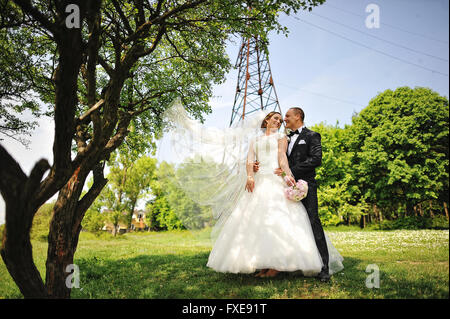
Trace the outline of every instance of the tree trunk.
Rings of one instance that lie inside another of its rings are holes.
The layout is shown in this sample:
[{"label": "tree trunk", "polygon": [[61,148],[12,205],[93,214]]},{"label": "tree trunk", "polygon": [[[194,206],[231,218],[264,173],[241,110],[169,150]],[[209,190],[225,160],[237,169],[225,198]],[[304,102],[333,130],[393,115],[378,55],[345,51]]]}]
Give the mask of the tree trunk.
[{"label": "tree trunk", "polygon": [[[55,38],[59,55],[58,62],[54,78],[55,86],[55,134],[53,150],[55,161],[55,167],[56,171],[62,170],[67,163],[71,163],[72,138],[74,137],[76,108],[78,104],[77,85],[78,77],[82,63],[83,50],[81,33],[79,29],[74,28],[65,30],[65,32],[56,34]],[[73,263],[73,256],[76,246],[74,234],[78,225],[74,212],[84,181],[85,172],[80,170],[80,166],[71,168],[74,169],[68,182],[61,188],[53,210],[53,216],[50,224],[46,268],[46,282],[45,287],[50,298],[68,298],[70,294],[70,289],[66,287],[65,282],[67,275],[65,271],[66,266]],[[79,196],[72,196],[73,192]]]},{"label": "tree trunk", "polygon": [[46,267],[46,282],[45,286],[48,294],[51,298],[70,298],[71,287],[67,285],[66,281],[70,273],[66,272],[67,266],[73,264],[73,260],[76,250],[81,229],[81,222],[86,211],[106,184],[107,180],[103,178],[103,168],[101,164],[97,164],[94,174],[94,183],[86,194],[80,199],[84,184],[89,172],[84,170],[79,167],[75,172],[67,184],[60,190],[59,195],[54,207],[53,216],[50,226]]},{"label": "tree trunk", "polygon": [[418,206],[420,216],[423,217],[424,215],[423,208],[422,207],[422,203],[419,203]]},{"label": "tree trunk", "polygon": [[1,254],[7,268],[25,298],[44,298],[48,296],[40,274],[35,265],[32,256],[32,249],[29,234],[34,216],[39,206],[54,195],[70,176],[71,164],[71,142],[74,131],[74,125],[75,109],[78,102],[76,89],[82,54],[82,42],[80,30],[72,29],[62,34],[55,35],[59,56],[54,79],[55,87],[55,105],[54,109],[55,129],[55,137],[53,145],[53,168],[41,184],[42,175],[50,168],[46,160],[39,160],[28,177],[22,172],[20,167],[5,150],[1,148],[2,167],[0,173],[2,182],[1,189],[6,205],[6,230]]},{"label": "tree trunk", "polygon": [[46,267],[47,272],[46,281],[46,288],[49,295],[53,298],[69,298],[71,290],[66,284],[67,275],[66,268],[68,265],[73,264],[73,257],[75,252],[78,239],[78,234],[81,221],[75,216],[76,208],[84,183],[87,173],[81,176],[79,167],[71,179],[60,191],[53,212],[53,217],[51,221],[48,242],[48,247]]},{"label": "tree trunk", "polygon": [[408,203],[404,206],[406,206],[405,209],[405,217],[410,215],[413,211],[413,207],[415,206],[410,203]]},{"label": "tree trunk", "polygon": [[446,218],[447,218],[447,220],[449,219],[448,210],[447,204],[444,200],[443,204]]},{"label": "tree trunk", "polygon": [[137,199],[133,199],[131,206],[131,212],[128,218],[127,222],[127,226],[128,230],[131,229],[132,220],[133,216],[137,201]]},{"label": "tree trunk", "polygon": [[[13,158],[6,152],[1,154],[2,162],[1,178],[2,180],[1,191],[6,204],[6,230],[1,254],[7,268],[25,298],[44,298],[49,297],[39,272],[34,264],[32,256],[32,247],[29,234],[34,216],[40,205],[53,196],[70,176],[71,164],[70,158],[74,116],[77,102],[77,94],[72,89],[76,86],[79,66],[81,59],[71,57],[71,59],[63,59],[62,51],[55,78],[56,87],[55,92],[55,138],[53,147],[54,157],[53,168],[41,184],[42,175],[50,168],[46,160],[38,161],[29,176],[25,176],[17,163],[12,165]],[[65,52],[70,51],[76,56],[82,53],[67,47]],[[15,188],[14,194],[7,188]],[[6,164],[3,160],[9,161]]]},{"label": "tree trunk", "polygon": [[37,210],[48,198],[36,199],[36,193],[39,188],[40,182],[45,172],[50,168],[47,161],[43,160],[38,161],[33,168],[29,176],[25,175],[19,165],[6,150],[0,144],[0,191],[5,203],[5,228],[0,253],[7,269],[14,281],[25,298],[45,298],[47,297],[44,287],[43,281],[39,272],[34,263],[32,253],[32,246],[30,240],[30,232],[34,216]]},{"label": "tree trunk", "polygon": [[429,203],[430,213],[430,217],[433,218],[434,218],[433,208],[432,204],[432,200],[430,200]]},{"label": "tree trunk", "polygon": [[[100,159],[104,158],[121,144],[126,135],[131,115],[125,115],[118,121],[117,107],[124,81],[136,59],[128,58],[120,69],[105,88],[103,117],[102,121],[93,121],[94,132],[90,146],[83,149],[84,145],[80,142],[77,157],[72,161],[72,143],[76,130],[76,110],[78,103],[78,82],[85,49],[80,28],[63,28],[65,5],[56,5],[55,23],[48,21],[30,1],[15,1],[22,11],[49,33],[56,44],[58,63],[52,78],[55,91],[54,120],[53,165],[47,177],[41,182],[44,173],[51,167],[43,160],[37,162],[29,177],[25,175],[17,163],[0,144],[0,190],[6,205],[6,225],[0,253],[9,272],[25,298],[69,298],[70,291],[65,284],[67,275],[65,266],[72,263],[84,214],[107,182],[103,177],[103,170],[96,170]],[[50,226],[46,281],[45,286],[33,260],[29,232],[37,209],[60,190]],[[81,4],[81,19],[96,19],[96,29],[89,28],[92,38],[88,40],[88,69],[95,73],[100,15],[100,1],[77,1]],[[94,184],[84,197],[79,199],[86,177],[91,169],[94,173]],[[96,97],[95,74],[91,74],[88,78],[88,98],[91,105]],[[98,119],[99,115],[94,112],[90,115]]]},{"label": "tree trunk", "polygon": [[[42,278],[34,263],[32,252],[32,244],[31,246],[29,231],[23,230],[29,228],[25,225],[25,219],[21,220],[20,219],[14,220],[10,216],[19,215],[23,215],[23,208],[13,207],[17,205],[11,205],[9,200],[5,200],[6,204],[6,226],[2,244],[1,255],[4,262],[8,270],[14,281],[25,298],[46,298],[47,296]],[[21,206],[19,200],[17,206]]]},{"label": "tree trunk", "polygon": [[361,215],[360,220],[360,228],[363,229],[365,228],[366,223],[365,219],[365,215]]},{"label": "tree trunk", "polygon": [[374,214],[379,223],[383,222],[382,221],[382,215],[381,210],[379,210],[376,204],[373,204],[373,208]]},{"label": "tree trunk", "polygon": [[119,210],[122,210],[123,206],[122,205],[122,198],[124,191],[126,181],[127,177],[127,167],[124,167],[123,172],[122,180],[119,188],[117,200],[117,206]]}]

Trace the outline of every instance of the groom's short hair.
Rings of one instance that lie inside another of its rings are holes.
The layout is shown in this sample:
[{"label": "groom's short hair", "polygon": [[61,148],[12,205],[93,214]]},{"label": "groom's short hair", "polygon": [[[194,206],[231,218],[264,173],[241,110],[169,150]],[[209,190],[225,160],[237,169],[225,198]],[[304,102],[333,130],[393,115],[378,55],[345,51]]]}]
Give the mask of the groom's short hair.
[{"label": "groom's short hair", "polygon": [[300,115],[300,117],[303,123],[304,121],[305,115],[303,110],[299,107],[291,107],[292,110],[294,110],[294,112],[296,115]]}]

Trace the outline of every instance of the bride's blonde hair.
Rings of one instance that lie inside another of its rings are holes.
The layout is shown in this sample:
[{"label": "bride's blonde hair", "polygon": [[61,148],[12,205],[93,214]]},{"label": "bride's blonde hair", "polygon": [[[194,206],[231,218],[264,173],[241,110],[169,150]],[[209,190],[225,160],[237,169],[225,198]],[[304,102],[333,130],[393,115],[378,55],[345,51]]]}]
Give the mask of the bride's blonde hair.
[{"label": "bride's blonde hair", "polygon": [[261,127],[262,128],[267,128],[267,123],[271,118],[273,115],[278,114],[281,116],[282,116],[282,114],[276,111],[273,111],[271,112],[266,116],[262,122]]}]

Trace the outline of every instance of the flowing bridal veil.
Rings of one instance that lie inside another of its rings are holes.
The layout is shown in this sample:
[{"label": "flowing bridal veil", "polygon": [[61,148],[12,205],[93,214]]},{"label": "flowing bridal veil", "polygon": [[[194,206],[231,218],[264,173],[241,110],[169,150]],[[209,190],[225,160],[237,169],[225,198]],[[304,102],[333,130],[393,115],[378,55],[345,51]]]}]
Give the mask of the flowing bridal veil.
[{"label": "flowing bridal veil", "polygon": [[[216,221],[210,237],[214,243],[223,226],[245,191],[244,187],[247,179],[246,167],[248,150],[251,143],[259,135],[263,134],[261,124],[268,111],[256,111],[249,117],[228,128],[220,129],[203,125],[198,121],[191,119],[178,99],[173,104],[165,113],[166,129],[171,135],[171,147],[180,163],[181,168],[189,173],[177,178],[178,183],[186,194],[193,200],[199,204],[211,207],[213,217]],[[189,221],[185,227],[189,228]]]},{"label": "flowing bridal veil", "polygon": [[[190,119],[186,111],[178,101],[166,113],[165,118],[172,137],[172,148],[181,161],[177,169],[186,173],[177,176],[178,183],[188,196],[199,204],[210,206],[216,222],[211,233],[213,248],[208,259],[207,266],[219,272],[251,273],[258,269],[272,268],[281,271],[292,271],[301,270],[305,276],[314,276],[321,270],[323,262],[316,245],[308,214],[303,204],[286,199],[284,192],[286,185],[282,178],[274,174],[274,169],[279,167],[278,152],[278,140],[286,136],[281,133],[267,134],[260,126],[269,111],[259,111],[230,128],[221,129],[204,126],[197,121]],[[255,189],[249,194],[245,189],[247,174],[247,161],[254,161],[253,155],[260,160],[260,170],[255,175]],[[343,270],[342,257],[325,234],[329,255],[330,274]],[[185,226],[189,228],[189,220],[183,220],[182,216],[178,215]]]}]

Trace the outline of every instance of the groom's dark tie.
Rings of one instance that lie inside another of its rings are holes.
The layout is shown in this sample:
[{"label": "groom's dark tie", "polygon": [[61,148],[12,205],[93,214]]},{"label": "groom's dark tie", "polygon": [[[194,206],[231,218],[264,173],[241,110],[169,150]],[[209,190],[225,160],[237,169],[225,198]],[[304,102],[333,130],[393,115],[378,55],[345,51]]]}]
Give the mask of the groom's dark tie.
[{"label": "groom's dark tie", "polygon": [[294,130],[296,131],[292,131],[287,135],[290,137],[291,137],[296,134],[300,134],[298,130]]}]

